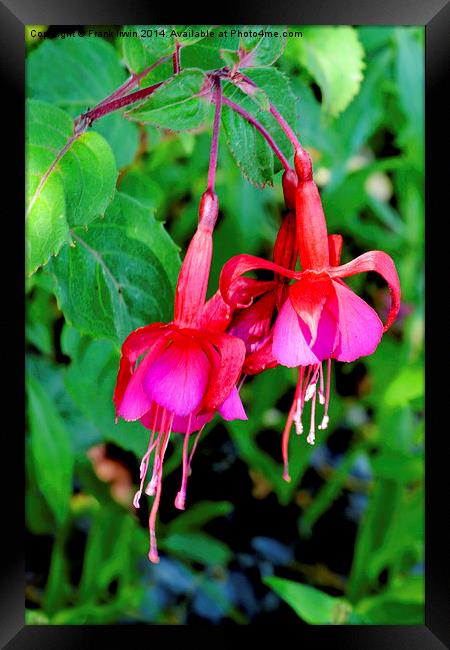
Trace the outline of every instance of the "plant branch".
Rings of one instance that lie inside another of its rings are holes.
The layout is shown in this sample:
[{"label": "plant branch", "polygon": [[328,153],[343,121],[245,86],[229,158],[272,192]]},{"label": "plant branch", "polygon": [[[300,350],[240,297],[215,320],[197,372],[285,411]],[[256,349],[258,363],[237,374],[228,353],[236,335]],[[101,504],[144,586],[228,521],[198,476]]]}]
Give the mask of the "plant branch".
[{"label": "plant branch", "polygon": [[[296,150],[299,148],[303,150],[303,148],[298,138],[293,130],[284,118],[274,106],[271,101],[269,104],[269,109],[271,113],[280,125]],[[249,77],[242,75],[242,79],[247,83],[255,88],[259,88]],[[240,88],[245,92],[246,92],[245,88]]]},{"label": "plant branch", "polygon": [[137,102],[148,97],[165,82],[158,82],[156,84],[105,103],[101,104],[94,108],[89,110],[77,118],[75,122],[81,125],[90,126],[92,122],[102,117],[123,107]]},{"label": "plant branch", "polygon": [[220,127],[220,122],[222,102],[222,91],[220,79],[216,77],[214,80],[215,88],[213,100],[215,104],[215,110],[213,130],[208,177],[208,190],[214,192],[215,177],[217,165],[218,147],[218,142]]},{"label": "plant branch", "polygon": [[253,116],[240,106],[227,98],[223,96],[222,103],[238,113],[251,124],[261,133],[280,161],[286,172],[292,169],[288,161],[272,137],[259,121],[256,120]]}]

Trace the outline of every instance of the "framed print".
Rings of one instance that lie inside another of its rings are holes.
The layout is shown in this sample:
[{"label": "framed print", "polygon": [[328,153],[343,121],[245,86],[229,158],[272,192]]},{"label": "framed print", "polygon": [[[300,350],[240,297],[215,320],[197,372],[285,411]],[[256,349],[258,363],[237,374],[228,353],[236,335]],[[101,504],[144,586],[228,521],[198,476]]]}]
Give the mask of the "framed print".
[{"label": "framed print", "polygon": [[[1,4],[5,109],[4,132],[19,188],[4,195],[25,198],[25,227],[3,241],[26,252],[5,265],[5,285],[25,279],[25,369],[21,376],[12,343],[5,346],[17,395],[25,387],[25,433],[14,422],[5,432],[5,511],[2,593],[2,644],[9,648],[72,647],[140,639],[151,643],[173,633],[231,635],[290,626],[301,641],[321,640],[352,648],[444,648],[450,641],[447,617],[449,577],[445,523],[445,381],[437,383],[436,359],[442,359],[446,333],[430,335],[431,323],[442,322],[442,312],[433,317],[445,253],[438,253],[445,205],[447,121],[443,96],[448,65],[449,10],[442,1],[407,9],[400,3],[292,7],[289,12],[241,11],[191,25],[173,10],[171,17],[132,5],[47,3],[47,7],[11,1]],[[8,310],[4,338],[23,331],[8,320],[22,308]],[[425,301],[425,276],[434,293]]]}]

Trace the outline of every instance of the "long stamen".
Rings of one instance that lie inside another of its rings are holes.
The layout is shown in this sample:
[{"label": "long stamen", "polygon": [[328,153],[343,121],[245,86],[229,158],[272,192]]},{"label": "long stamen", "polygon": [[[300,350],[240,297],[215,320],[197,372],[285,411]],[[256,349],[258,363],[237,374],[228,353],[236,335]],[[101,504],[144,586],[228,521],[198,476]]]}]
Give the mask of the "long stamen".
[{"label": "long stamen", "polygon": [[216,173],[218,150],[218,142],[220,127],[220,122],[222,102],[222,92],[220,78],[214,78],[215,88],[214,99],[215,107],[215,111],[213,129],[213,135],[211,145],[210,159],[208,175],[208,189],[212,192],[214,191],[215,177]]},{"label": "long stamen", "polygon": [[[166,409],[164,408],[161,415],[161,422],[159,428],[159,433],[155,444],[156,448],[154,459],[152,475],[151,479],[146,488],[145,493],[149,496],[153,496],[156,490],[157,484],[158,475],[160,467],[160,456],[161,442],[163,438],[164,434],[165,421],[166,415]],[[155,429],[157,427],[155,421]]]},{"label": "long stamen", "polygon": [[195,438],[193,447],[190,454],[188,464],[188,474],[190,474],[191,470],[191,465],[194,454],[199,440],[202,433],[204,429],[205,425],[203,425],[197,434],[196,438]]},{"label": "long stamen", "polygon": [[328,411],[330,395],[331,368],[331,359],[328,359],[327,368],[327,376],[326,389],[325,402],[324,413],[323,418],[321,424],[317,427],[321,430],[325,430],[327,428],[329,421]]},{"label": "long stamen", "polygon": [[315,440],[315,417],[316,397],[316,393],[315,390],[312,398],[311,411],[311,415],[310,430],[307,438],[307,442],[312,445],[314,444]]},{"label": "long stamen", "polygon": [[320,363],[320,376],[319,397],[319,403],[323,405],[325,401],[324,389],[324,385],[323,372],[322,363]]},{"label": "long stamen", "polygon": [[163,467],[163,463],[171,432],[174,416],[173,412],[170,417],[169,424],[167,431],[165,432],[161,447],[160,460],[157,481],[156,495],[152,507],[149,518],[150,548],[148,556],[150,561],[154,563],[159,563],[159,557],[157,549],[156,534],[155,530],[156,526],[156,518],[159,506],[162,488]]},{"label": "long stamen", "polygon": [[180,491],[177,494],[175,501],[175,507],[181,510],[185,509],[186,490],[189,468],[189,439],[191,432],[192,412],[189,416],[187,428],[185,435],[183,447],[182,479]]}]

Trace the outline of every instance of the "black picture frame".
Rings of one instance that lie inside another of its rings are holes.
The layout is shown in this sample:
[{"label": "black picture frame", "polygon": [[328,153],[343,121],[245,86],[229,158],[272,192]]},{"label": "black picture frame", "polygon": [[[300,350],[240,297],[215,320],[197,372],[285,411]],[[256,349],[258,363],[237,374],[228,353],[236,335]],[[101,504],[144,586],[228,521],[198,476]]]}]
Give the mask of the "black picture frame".
[{"label": "black picture frame", "polygon": [[[334,648],[432,650],[450,647],[449,598],[450,574],[448,554],[450,538],[446,512],[448,462],[446,420],[446,383],[439,378],[440,366],[445,367],[446,336],[445,321],[446,292],[440,288],[440,280],[446,277],[443,227],[448,193],[448,103],[444,100],[449,62],[450,6],[445,0],[325,0],[270,3],[264,0],[253,6],[241,0],[237,6],[230,2],[216,9],[216,16],[201,14],[190,4],[176,10],[178,24],[206,23],[261,24],[271,23],[316,24],[424,25],[426,38],[425,114],[426,118],[426,268],[427,287],[426,386],[427,423],[426,456],[426,600],[424,625],[358,626],[312,626],[295,628],[293,643],[332,643]],[[83,25],[90,24],[163,24],[175,21],[153,3],[124,0],[79,0],[75,3],[64,0],[1,0],[0,7],[2,97],[0,104],[5,109],[1,129],[4,158],[8,160],[7,182],[2,191],[12,198],[12,209],[4,210],[4,237],[8,236],[7,248],[13,251],[13,259],[4,271],[11,297],[5,299],[7,316],[1,318],[4,368],[11,394],[4,399],[3,413],[12,413],[11,424],[3,426],[2,463],[2,538],[0,598],[0,646],[12,649],[103,647],[122,643],[136,648],[139,637],[155,644],[160,635],[175,639],[199,630],[171,627],[138,625],[96,626],[24,626],[24,587],[24,442],[17,415],[23,405],[23,370],[17,358],[23,338],[23,313],[20,302],[24,260],[16,251],[23,251],[24,231],[13,224],[22,224],[24,176],[24,25],[29,24]],[[228,638],[235,628],[202,628],[202,634],[217,643]],[[248,626],[238,631],[243,642],[250,633],[249,642],[255,643],[254,627]],[[277,628],[263,631],[266,643],[279,640]],[[12,344],[15,335],[17,346]]]}]

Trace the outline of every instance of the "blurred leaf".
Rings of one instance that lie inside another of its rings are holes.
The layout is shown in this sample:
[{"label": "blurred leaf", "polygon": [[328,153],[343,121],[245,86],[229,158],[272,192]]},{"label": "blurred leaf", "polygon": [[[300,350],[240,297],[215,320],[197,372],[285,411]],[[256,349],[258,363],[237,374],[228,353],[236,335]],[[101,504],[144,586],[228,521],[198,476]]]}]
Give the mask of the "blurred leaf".
[{"label": "blurred leaf", "polygon": [[204,98],[206,77],[202,71],[197,69],[185,69],[155,91],[150,97],[133,109],[129,110],[126,114],[129,119],[146,123],[151,123],[162,128],[166,128],[174,131],[192,129],[201,125],[205,120],[209,111],[209,102]]},{"label": "blurred leaf", "polygon": [[306,67],[320,87],[322,92],[324,109],[334,117],[343,111],[358,92],[363,77],[364,61],[364,50],[358,38],[357,31],[352,27],[346,26],[320,27],[302,27],[303,38],[291,40],[291,59]]},{"label": "blurred leaf", "polygon": [[338,468],[332,474],[318,492],[309,506],[307,506],[300,519],[300,528],[302,535],[309,536],[315,523],[325,511],[327,511],[339,495],[343,487],[343,484],[347,477],[355,461],[356,457],[360,454],[363,447],[362,445],[357,445],[352,449],[348,450]]},{"label": "blurred leaf", "polygon": [[46,394],[44,387],[31,375],[27,376],[28,413],[31,437],[31,451],[37,483],[52,510],[59,525],[63,524],[67,515],[72,488],[73,459],[69,436],[64,424]]},{"label": "blurred leaf", "polygon": [[309,624],[342,624],[347,622],[352,610],[351,605],[344,599],[333,597],[313,587],[276,577],[266,577],[263,581],[291,606],[298,615]]},{"label": "blurred leaf", "polygon": [[418,366],[413,367],[409,366],[402,369],[389,384],[386,390],[385,397],[385,402],[387,406],[406,406],[410,401],[422,396],[424,393],[424,375],[423,368]]},{"label": "blurred leaf", "polygon": [[399,97],[402,109],[407,121],[398,138],[401,145],[409,148],[411,156],[415,158],[422,164],[424,152],[424,57],[423,48],[417,37],[417,29],[411,28],[397,28],[394,33],[397,46],[396,78]]},{"label": "blurred leaf", "polygon": [[[62,111],[42,102],[29,100],[27,104],[26,234],[27,242],[27,269],[31,275],[38,267],[47,263],[50,256],[57,253],[64,242],[70,241],[69,226],[89,223],[97,216],[103,213],[112,198],[117,174],[111,150],[102,137],[95,133],[85,133],[73,141],[69,140],[73,133],[73,123],[69,116]],[[66,146],[67,150],[55,164],[57,153],[63,151]]]},{"label": "blurred leaf", "polygon": [[424,580],[423,576],[408,576],[406,579],[400,580],[393,586],[386,589],[376,596],[370,596],[361,600],[356,606],[356,610],[367,618],[371,623],[378,624],[397,624],[399,620],[406,625],[423,624],[425,611],[424,606]]},{"label": "blurred leaf", "polygon": [[[148,439],[148,431],[138,422],[126,422],[121,419],[115,425],[115,413],[112,399],[119,363],[119,354],[111,341],[103,340],[93,341],[86,337],[81,337],[76,329],[65,327],[62,343],[63,351],[73,359],[65,374],[64,381],[70,395],[84,416],[91,423],[100,431],[104,441],[113,442],[123,448],[132,451],[138,456],[143,455]],[[96,399],[91,399],[95,393]]]},{"label": "blurred leaf", "polygon": [[232,557],[232,553],[225,544],[201,532],[177,532],[170,533],[159,541],[159,545],[163,550],[168,551],[184,559],[201,563],[207,565],[224,565],[228,564]]}]

